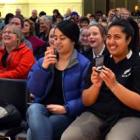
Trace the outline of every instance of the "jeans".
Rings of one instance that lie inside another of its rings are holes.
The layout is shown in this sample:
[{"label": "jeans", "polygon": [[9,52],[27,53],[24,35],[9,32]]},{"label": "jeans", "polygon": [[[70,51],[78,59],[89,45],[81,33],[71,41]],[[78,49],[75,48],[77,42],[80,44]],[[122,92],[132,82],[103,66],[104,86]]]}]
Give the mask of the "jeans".
[{"label": "jeans", "polygon": [[60,139],[61,136],[63,132],[74,119],[66,115],[64,115],[50,114],[47,110],[47,109],[44,105],[36,103],[34,103],[28,108],[27,115],[27,120],[29,128],[28,131],[27,136],[27,140],[55,140]]}]

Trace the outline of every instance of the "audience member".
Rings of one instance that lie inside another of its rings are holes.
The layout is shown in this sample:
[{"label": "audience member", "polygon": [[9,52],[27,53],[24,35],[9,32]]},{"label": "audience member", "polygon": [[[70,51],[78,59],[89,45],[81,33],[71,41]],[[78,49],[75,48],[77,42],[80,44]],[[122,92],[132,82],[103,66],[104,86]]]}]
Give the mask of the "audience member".
[{"label": "audience member", "polygon": [[139,134],[140,126],[140,82],[140,56],[137,50],[138,48],[137,46],[133,45],[135,41],[134,34],[134,28],[128,20],[123,19],[119,19],[112,22],[109,27],[108,30],[106,41],[107,48],[111,56],[107,56],[104,62],[103,70],[98,71],[97,67],[93,67],[91,77],[90,75],[88,79],[87,85],[83,93],[82,99],[85,106],[90,107],[88,112],[84,112],[81,116],[77,118],[63,134],[61,140],[96,140],[104,139],[107,140],[125,140],[140,139],[140,132]]},{"label": "audience member", "polygon": [[[84,80],[87,75],[88,70],[91,63],[82,55],[77,52],[74,48],[78,41],[79,37],[79,27],[75,23],[66,20],[58,24],[55,29],[54,34],[55,41],[54,43],[54,47],[48,47],[45,53],[45,57],[39,60],[33,67],[29,74],[28,81],[28,87],[31,93],[35,96],[35,101],[38,103],[33,103],[29,108],[27,114],[27,120],[29,128],[28,135],[27,139],[29,140],[33,139],[34,140],[50,140],[59,139],[62,133],[67,127],[75,118],[78,115],[85,109],[82,102],[81,97],[82,90],[85,84],[85,80]],[[53,53],[55,48],[58,52],[58,59],[56,54]]]},{"label": "audience member", "polygon": [[10,20],[15,16],[11,13],[10,13],[6,14],[6,15],[4,19],[4,24],[6,25],[10,23]]},{"label": "audience member", "polygon": [[[20,17],[18,17],[14,16],[10,21],[10,23],[9,24],[17,26],[20,30],[22,30],[24,22],[24,21],[25,20]],[[23,39],[26,45],[32,50],[32,45],[30,41],[28,41],[23,35]]]},{"label": "audience member", "polygon": [[0,77],[3,78],[7,78],[22,79],[26,79],[29,71],[35,61],[34,58],[32,51],[24,44],[22,39],[23,39],[21,30],[15,26],[13,25],[6,25],[3,30],[2,35],[2,41],[3,46],[0,47]]},{"label": "audience member", "polygon": [[83,16],[85,17],[81,17],[79,20],[79,25],[80,29],[84,28],[88,28],[90,21],[87,17]]},{"label": "audience member", "polygon": [[21,9],[17,8],[15,12],[15,16],[20,18],[24,19],[24,17],[21,13]]},{"label": "audience member", "polygon": [[95,63],[95,58],[101,55],[108,55],[108,52],[107,52],[105,44],[106,32],[105,28],[102,25],[98,24],[93,24],[95,25],[91,25],[88,29],[89,34],[88,37],[89,49],[83,51],[82,54],[88,58],[91,62]]},{"label": "audience member", "polygon": [[50,17],[48,17],[44,15],[44,16],[39,17],[39,32],[38,37],[47,42],[48,42],[48,35],[51,27],[51,23],[52,24],[50,19],[48,18]]},{"label": "audience member", "polygon": [[[39,58],[38,54],[38,50],[42,47],[44,47],[45,43],[46,42],[34,35],[35,29],[33,21],[30,20],[30,19],[26,19],[24,20],[24,24],[22,30],[22,31],[26,39],[31,42],[33,50],[34,55],[37,60]],[[43,54],[44,56],[44,51]]]}]

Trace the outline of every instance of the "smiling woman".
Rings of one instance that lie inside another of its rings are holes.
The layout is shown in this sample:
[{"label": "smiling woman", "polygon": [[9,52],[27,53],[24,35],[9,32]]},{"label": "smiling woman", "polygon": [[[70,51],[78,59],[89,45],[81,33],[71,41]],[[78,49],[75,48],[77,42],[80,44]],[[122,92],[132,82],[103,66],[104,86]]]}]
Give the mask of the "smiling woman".
[{"label": "smiling woman", "polygon": [[0,48],[0,78],[11,78],[24,79],[26,78],[29,71],[35,60],[32,52],[23,42],[23,37],[22,33],[20,29],[14,25],[8,25],[4,27],[2,34],[2,44],[3,44]]}]

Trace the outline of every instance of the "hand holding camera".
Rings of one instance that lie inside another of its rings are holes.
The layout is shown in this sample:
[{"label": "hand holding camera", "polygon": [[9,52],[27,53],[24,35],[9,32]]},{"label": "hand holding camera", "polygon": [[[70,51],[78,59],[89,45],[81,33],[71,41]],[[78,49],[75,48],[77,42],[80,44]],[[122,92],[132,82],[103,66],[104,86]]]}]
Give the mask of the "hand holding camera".
[{"label": "hand holding camera", "polygon": [[104,62],[104,56],[102,55],[99,56],[95,58],[95,64],[96,70],[99,74],[103,68]]},{"label": "hand holding camera", "polygon": [[59,55],[57,49],[56,48],[48,47],[47,48],[47,49],[45,53],[44,59],[42,65],[42,67],[46,69],[51,65],[53,65],[57,63]]}]

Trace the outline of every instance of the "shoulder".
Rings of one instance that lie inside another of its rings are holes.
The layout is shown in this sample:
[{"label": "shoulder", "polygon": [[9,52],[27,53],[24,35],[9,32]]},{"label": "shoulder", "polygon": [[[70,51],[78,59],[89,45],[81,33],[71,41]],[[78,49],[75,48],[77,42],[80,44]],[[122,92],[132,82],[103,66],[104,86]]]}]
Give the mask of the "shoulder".
[{"label": "shoulder", "polygon": [[37,68],[42,68],[42,65],[44,57],[43,57],[39,59],[35,62],[34,67],[34,68],[39,67]]},{"label": "shoulder", "polygon": [[27,52],[33,53],[31,49],[26,45],[27,44],[23,42],[23,43],[20,44],[17,50],[20,52],[26,53]]},{"label": "shoulder", "polygon": [[90,63],[89,59],[87,58],[82,54],[78,52],[77,53],[77,57],[80,62],[85,63]]}]

